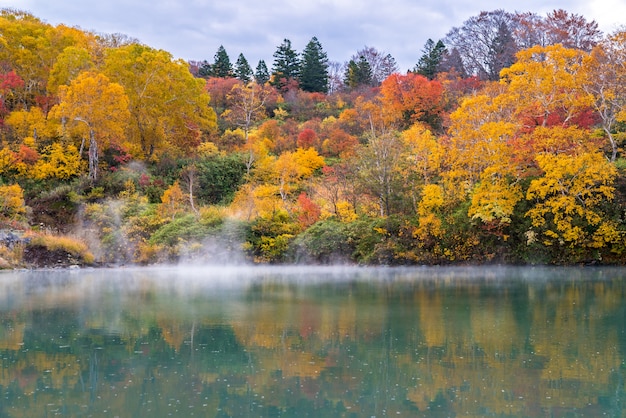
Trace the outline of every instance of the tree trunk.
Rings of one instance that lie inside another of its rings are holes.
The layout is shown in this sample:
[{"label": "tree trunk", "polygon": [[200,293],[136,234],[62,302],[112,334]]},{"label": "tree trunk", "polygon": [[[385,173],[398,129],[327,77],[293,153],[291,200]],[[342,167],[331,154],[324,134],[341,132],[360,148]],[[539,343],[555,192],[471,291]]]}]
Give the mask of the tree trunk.
[{"label": "tree trunk", "polygon": [[93,130],[90,130],[89,158],[89,173],[88,175],[90,180],[96,181],[98,176],[98,166],[99,160],[97,143],[95,139],[95,135]]}]

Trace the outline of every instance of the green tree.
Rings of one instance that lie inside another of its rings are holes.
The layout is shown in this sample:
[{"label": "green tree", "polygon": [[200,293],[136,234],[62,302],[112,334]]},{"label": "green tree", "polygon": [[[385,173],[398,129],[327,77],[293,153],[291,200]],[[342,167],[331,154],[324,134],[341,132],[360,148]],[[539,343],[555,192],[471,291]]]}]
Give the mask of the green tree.
[{"label": "green tree", "polygon": [[279,89],[286,87],[291,81],[299,79],[300,61],[297,52],[292,48],[291,41],[287,39],[284,39],[283,43],[279,46],[274,54],[273,53],[274,61],[272,72],[272,79],[271,83]]},{"label": "green tree", "polygon": [[234,72],[234,76],[245,83],[247,83],[251,81],[253,74],[253,72],[247,60],[244,55],[240,53],[236,62]]},{"label": "green tree", "polygon": [[365,57],[361,56],[358,62],[350,60],[346,69],[344,80],[344,84],[350,89],[355,89],[362,86],[371,85],[373,80],[371,66]]},{"label": "green tree", "polygon": [[436,44],[432,39],[428,39],[422,51],[423,53],[413,71],[416,73],[424,76],[431,80],[435,78],[440,69],[440,65],[444,56],[446,53],[446,48],[443,42],[440,39]]},{"label": "green tree", "polygon": [[233,77],[233,67],[230,61],[230,59],[224,47],[221,44],[215,55],[211,73],[215,77],[224,78]]},{"label": "green tree", "polygon": [[244,180],[246,173],[246,165],[245,161],[246,157],[240,154],[233,153],[229,154],[216,154],[203,159],[196,164],[198,181],[198,190],[196,193],[196,197],[201,204],[219,204],[230,203],[235,193]]},{"label": "green tree", "polygon": [[300,75],[300,86],[304,91],[313,92],[319,92],[326,93],[328,90],[328,58],[317,38],[313,37],[306,46],[303,52],[302,57]]},{"label": "green tree", "polygon": [[270,80],[270,76],[269,71],[266,64],[264,60],[260,60],[257,65],[256,70],[254,75],[256,83],[260,85],[264,85],[266,83]]}]

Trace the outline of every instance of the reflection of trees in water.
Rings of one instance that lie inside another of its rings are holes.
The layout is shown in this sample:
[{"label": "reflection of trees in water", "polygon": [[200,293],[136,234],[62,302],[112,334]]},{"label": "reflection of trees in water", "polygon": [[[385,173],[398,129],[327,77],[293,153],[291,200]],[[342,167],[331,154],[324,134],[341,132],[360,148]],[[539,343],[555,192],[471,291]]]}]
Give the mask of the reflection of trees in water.
[{"label": "reflection of trees in water", "polygon": [[[626,285],[619,280],[492,283],[469,281],[455,283],[401,280],[384,282],[346,282],[335,285],[279,283],[257,284],[241,297],[221,300],[219,295],[199,295],[184,299],[154,291],[148,299],[112,303],[119,312],[112,314],[82,306],[0,314],[1,340],[14,329],[23,335],[22,345],[0,344],[4,370],[0,378],[4,399],[0,413],[6,414],[8,404],[15,410],[52,411],[45,405],[63,403],[67,411],[80,411],[79,405],[87,405],[93,417],[107,410],[126,411],[137,416],[160,416],[192,409],[230,416],[282,415],[363,416],[394,414],[402,416],[499,415],[544,415],[557,412],[620,415],[624,412],[624,378],[626,351]],[[94,326],[114,317],[116,334]]]}]

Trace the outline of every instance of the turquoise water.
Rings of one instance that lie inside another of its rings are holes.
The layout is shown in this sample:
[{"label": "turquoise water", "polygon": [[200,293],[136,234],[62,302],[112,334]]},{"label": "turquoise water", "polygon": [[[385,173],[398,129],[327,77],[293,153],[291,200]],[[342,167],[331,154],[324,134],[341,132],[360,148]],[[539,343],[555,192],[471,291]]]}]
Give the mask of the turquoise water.
[{"label": "turquoise water", "polygon": [[451,416],[532,417],[624,416],[626,412],[626,269],[578,268],[449,268],[195,267],[155,269],[75,270],[40,272],[7,272],[0,275],[0,417],[385,417],[446,417]]}]

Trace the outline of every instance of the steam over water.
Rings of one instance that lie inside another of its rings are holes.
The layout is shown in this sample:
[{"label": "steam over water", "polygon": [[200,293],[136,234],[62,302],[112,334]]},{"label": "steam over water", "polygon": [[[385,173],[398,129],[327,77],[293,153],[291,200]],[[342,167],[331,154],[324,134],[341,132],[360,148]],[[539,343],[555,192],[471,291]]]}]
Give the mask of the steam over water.
[{"label": "steam over water", "polygon": [[468,268],[384,268],[312,266],[212,266],[6,272],[0,275],[0,416],[36,416],[147,417],[186,416],[376,417],[389,416],[622,416],[626,413],[626,269],[476,267]]}]

